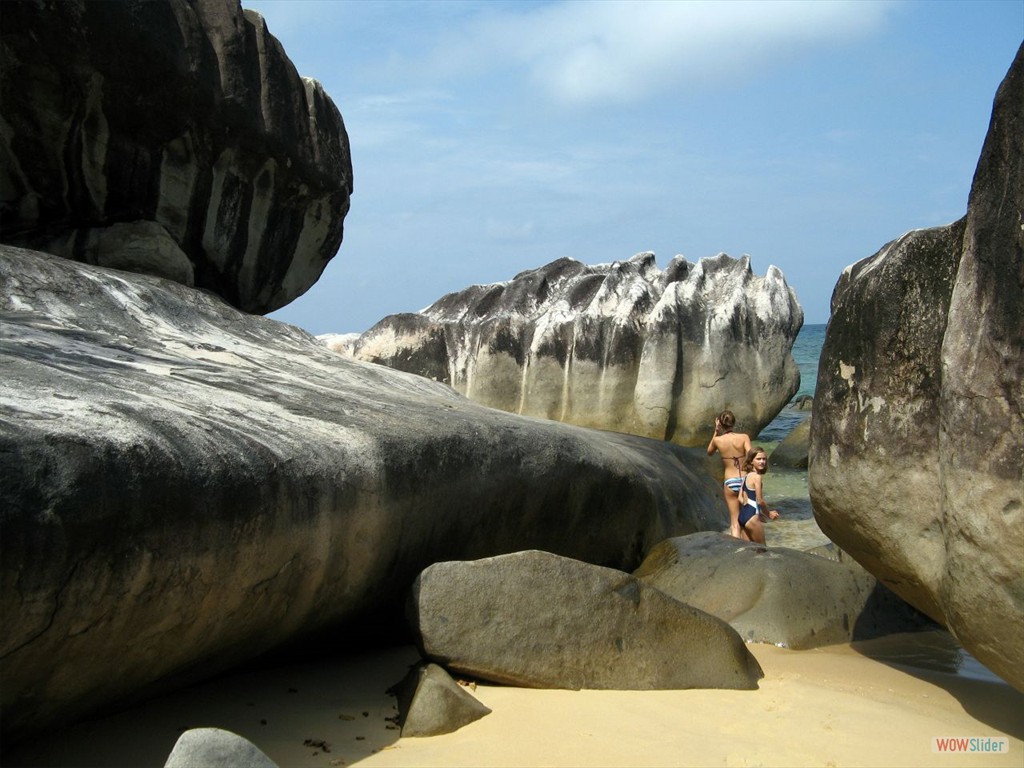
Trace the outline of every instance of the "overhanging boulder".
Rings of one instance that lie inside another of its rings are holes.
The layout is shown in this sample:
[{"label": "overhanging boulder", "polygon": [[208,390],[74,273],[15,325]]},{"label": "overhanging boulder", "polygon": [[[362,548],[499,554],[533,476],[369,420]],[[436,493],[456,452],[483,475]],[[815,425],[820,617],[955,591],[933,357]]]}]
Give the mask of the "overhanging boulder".
[{"label": "overhanging boulder", "polygon": [[687,450],[665,443],[516,416],[471,403],[450,388],[412,375],[341,358],[298,328],[239,312],[211,294],[163,280],[0,246],[0,533],[3,684],[0,688],[3,732],[13,737],[216,673],[297,639],[318,634],[344,638],[374,625],[401,627],[403,599],[416,575],[434,561],[477,558],[537,547],[598,564],[632,570],[650,547],[668,536],[726,526],[718,489]]},{"label": "overhanging boulder", "polygon": [[[4,2],[0,27],[0,101],[3,105],[3,128],[0,132],[0,241],[90,263],[163,276],[213,291],[246,312],[267,313],[288,303],[313,285],[340,245],[352,187],[350,149],[341,114],[316,80],[302,79],[258,13],[243,10],[237,0],[126,0],[111,2],[13,0]],[[134,243],[125,243],[124,228],[132,228]]]}]

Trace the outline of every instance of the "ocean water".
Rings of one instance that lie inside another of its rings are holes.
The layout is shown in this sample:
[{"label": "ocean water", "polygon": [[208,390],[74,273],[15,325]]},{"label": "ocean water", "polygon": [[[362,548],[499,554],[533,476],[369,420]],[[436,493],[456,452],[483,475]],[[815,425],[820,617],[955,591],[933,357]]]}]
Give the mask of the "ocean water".
[{"label": "ocean water", "polygon": [[801,411],[791,407],[794,401],[806,396],[814,397],[815,391],[819,360],[825,336],[826,324],[804,325],[798,335],[793,346],[792,354],[800,374],[800,387],[791,402],[757,437],[758,441],[776,443],[782,440],[796,426],[809,415],[810,411]]},{"label": "ocean water", "polygon": [[813,325],[803,325],[793,346],[793,356],[801,375],[800,387],[795,398],[805,395],[813,396],[815,391],[819,359],[825,338],[826,324],[815,324]]},{"label": "ocean water", "polygon": [[[772,467],[765,479],[764,493],[770,507],[779,511],[781,519],[767,524],[766,539],[770,545],[806,549],[828,543],[828,539],[821,531],[815,522],[809,496],[806,470],[791,470]],[[798,410],[792,404],[803,396],[814,396],[820,355],[825,336],[826,324],[803,326],[793,346],[793,356],[801,377],[800,386],[793,400],[751,441],[755,446],[764,447],[770,455],[774,449],[793,429],[810,415],[810,411]]]}]

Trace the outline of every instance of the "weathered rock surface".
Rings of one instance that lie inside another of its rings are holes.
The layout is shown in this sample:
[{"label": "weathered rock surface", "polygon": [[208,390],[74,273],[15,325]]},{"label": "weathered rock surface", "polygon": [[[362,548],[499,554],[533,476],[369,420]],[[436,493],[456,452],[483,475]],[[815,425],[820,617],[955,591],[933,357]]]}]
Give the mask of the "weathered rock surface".
[{"label": "weathered rock surface", "polygon": [[450,733],[489,714],[491,710],[466,691],[439,665],[431,663],[422,663],[412,668],[405,678],[393,687],[392,691],[396,696],[402,737],[426,737]]},{"label": "weathered rock surface", "polygon": [[500,683],[527,687],[649,690],[653,689],[708,688],[754,689],[763,672],[736,632],[723,621],[672,598],[627,573],[582,562],[543,551],[526,551],[472,561],[434,563],[420,574],[413,586],[407,612],[423,656],[451,670]]},{"label": "weathered rock surface", "polygon": [[4,2],[0,30],[0,101],[4,109],[0,134],[0,240],[90,263],[158,275],[213,291],[244,311],[264,313],[278,308],[307,291],[339,248],[353,184],[348,138],[338,109],[316,81],[301,78],[258,14],[242,10],[238,0],[159,0],[28,2]]},{"label": "weathered rock surface", "polygon": [[297,328],[236,311],[214,296],[176,283],[0,246],[0,558],[2,728],[10,737],[154,690],[211,675],[286,642],[321,631],[345,637],[379,623],[403,626],[403,600],[417,574],[432,562],[540,547],[594,563],[633,570],[652,546],[669,536],[726,526],[718,489],[687,450],[656,441],[515,416],[471,403],[443,385],[404,373],[345,359]]},{"label": "weathered rock surface", "polygon": [[448,383],[474,401],[506,411],[693,445],[704,444],[717,414],[729,407],[751,434],[757,434],[782,408],[799,388],[799,372],[790,353],[804,314],[780,270],[771,265],[763,278],[753,275],[748,256],[736,260],[723,254],[691,264],[679,255],[661,272],[652,253],[641,253],[625,261],[591,267],[567,258],[518,275],[509,282],[471,287],[444,297],[419,313],[388,316],[358,338],[336,337],[327,343],[337,351]]},{"label": "weathered rock surface", "polygon": [[876,579],[857,564],[792,549],[777,547],[767,548],[720,533],[707,532],[669,539],[655,547],[633,575],[676,599],[727,621],[746,641],[770,643],[800,650],[920,628],[931,622],[881,588]]},{"label": "weathered rock surface", "polygon": [[1024,207],[1024,45],[996,96],[990,127],[977,168],[965,218],[946,227],[910,232],[869,258],[846,269],[835,288],[830,321],[820,363],[811,431],[809,483],[816,520],[823,531],[895,592],[943,624],[982,663],[1024,691],[1024,567],[1024,478],[1021,458],[1024,454],[1024,235],[1019,218]]},{"label": "weathered rock surface", "polygon": [[810,418],[806,418],[797,425],[778,445],[771,453],[771,466],[793,469],[807,469],[809,460]]},{"label": "weathered rock surface", "polygon": [[278,768],[276,764],[257,747],[245,738],[229,731],[216,728],[198,728],[185,731],[178,739],[163,768]]}]

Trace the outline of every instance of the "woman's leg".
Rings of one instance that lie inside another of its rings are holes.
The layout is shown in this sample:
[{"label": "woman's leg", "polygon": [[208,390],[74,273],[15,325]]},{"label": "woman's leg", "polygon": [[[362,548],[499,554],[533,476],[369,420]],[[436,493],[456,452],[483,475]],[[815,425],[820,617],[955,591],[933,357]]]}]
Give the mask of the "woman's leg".
[{"label": "woman's leg", "polygon": [[730,518],[730,535],[737,538],[746,538],[742,529],[739,523],[739,513],[740,507],[738,494],[732,492],[728,487],[723,485],[723,492],[728,509]]},{"label": "woman's leg", "polygon": [[762,545],[766,544],[764,527],[756,513],[747,521],[744,527],[744,532],[749,536],[749,540]]}]

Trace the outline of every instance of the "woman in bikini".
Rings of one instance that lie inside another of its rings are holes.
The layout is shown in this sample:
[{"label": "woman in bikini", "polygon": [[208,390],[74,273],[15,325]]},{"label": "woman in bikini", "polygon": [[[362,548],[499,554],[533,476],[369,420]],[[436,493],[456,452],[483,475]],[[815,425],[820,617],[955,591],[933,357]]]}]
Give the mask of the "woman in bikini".
[{"label": "woman in bikini", "polygon": [[765,536],[763,521],[778,519],[779,513],[775,510],[769,510],[763,496],[763,476],[768,472],[768,456],[764,449],[759,447],[749,450],[743,462],[743,470],[746,474],[742,482],[742,497],[744,501],[739,513],[739,524],[750,540],[756,543],[765,544]]},{"label": "woman in bikini", "polygon": [[740,505],[738,496],[742,482],[742,460],[751,448],[750,437],[746,434],[733,431],[736,421],[734,414],[726,409],[716,418],[714,434],[707,448],[708,456],[713,455],[716,451],[720,453],[722,458],[724,474],[723,495],[727,505],[730,517],[730,534],[737,538],[748,539],[739,522]]}]

